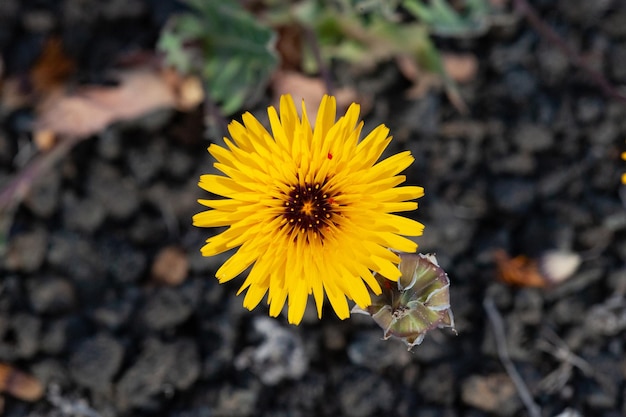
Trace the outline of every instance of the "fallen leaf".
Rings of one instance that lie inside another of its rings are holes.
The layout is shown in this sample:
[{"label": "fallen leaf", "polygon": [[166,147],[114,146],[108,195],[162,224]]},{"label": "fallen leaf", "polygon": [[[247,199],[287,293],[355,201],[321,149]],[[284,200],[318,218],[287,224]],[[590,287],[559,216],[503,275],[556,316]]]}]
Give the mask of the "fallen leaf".
[{"label": "fallen leaf", "polygon": [[522,255],[512,258],[503,250],[497,250],[494,254],[494,258],[496,263],[498,275],[498,279],[508,284],[523,287],[545,287],[548,283],[539,270],[537,261]]},{"label": "fallen leaf", "polygon": [[60,39],[52,37],[46,41],[41,54],[30,72],[30,77],[34,91],[38,94],[42,94],[60,87],[66,82],[68,78],[75,70],[75,63],[65,53]]},{"label": "fallen leaf", "polygon": [[[32,106],[34,102],[60,89],[75,70],[75,64],[63,51],[61,41],[57,38],[49,38],[45,43],[39,57],[29,72],[2,80],[0,86],[0,105],[5,113],[23,107]],[[0,61],[0,80],[2,76],[2,65]]]},{"label": "fallen leaf", "polygon": [[582,260],[580,255],[572,252],[559,250],[547,250],[535,259],[531,259],[524,255],[519,255],[512,258],[503,250],[498,250],[494,253],[494,257],[498,271],[498,278],[502,281],[509,284],[525,287],[543,287],[556,285],[566,280],[571,277],[580,265]]},{"label": "fallen leaf", "polygon": [[[73,92],[63,92],[49,95],[38,108],[38,115],[35,125],[37,130],[47,130],[59,135],[74,137],[86,137],[98,132],[114,122],[134,119],[161,108],[175,108],[179,107],[189,108],[196,100],[201,101],[200,96],[197,92],[190,94],[188,88],[184,86],[185,78],[178,76],[173,76],[171,71],[159,71],[148,68],[143,68],[117,73],[118,85],[114,87],[92,86],[85,86]],[[181,100],[181,84],[183,96]]]},{"label": "fallen leaf", "polygon": [[43,384],[36,378],[19,370],[8,364],[4,363],[0,363],[0,392],[6,392],[14,397],[24,401],[35,401],[39,399],[43,396],[44,390]]}]

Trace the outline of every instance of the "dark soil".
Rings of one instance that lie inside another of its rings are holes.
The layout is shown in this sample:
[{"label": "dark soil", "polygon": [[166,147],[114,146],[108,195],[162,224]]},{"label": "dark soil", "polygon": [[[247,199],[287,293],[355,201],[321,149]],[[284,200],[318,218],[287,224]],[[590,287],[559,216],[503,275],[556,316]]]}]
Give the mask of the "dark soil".
[{"label": "dark soil", "polygon": [[[13,218],[7,250],[0,267],[0,361],[36,376],[46,387],[46,396],[33,404],[5,395],[4,416],[119,416],[164,415],[180,417],[239,416],[409,416],[432,417],[529,415],[499,357],[493,329],[482,302],[491,300],[504,320],[507,352],[544,416],[626,416],[626,210],[620,177],[626,166],[619,156],[626,138],[626,104],[607,97],[589,74],[570,62],[556,46],[519,18],[474,40],[439,40],[442,49],[474,53],[480,60],[476,79],[460,88],[470,113],[462,116],[438,90],[411,102],[402,93],[409,86],[391,63],[381,65],[373,74],[354,76],[346,66],[335,70],[336,84],[351,85],[376,97],[365,126],[387,123],[396,139],[392,152],[409,148],[417,160],[407,172],[409,182],[425,186],[426,193],[415,216],[427,226],[419,242],[421,252],[435,252],[452,281],[451,294],[458,335],[446,330],[432,332],[410,354],[398,340],[383,341],[380,329],[364,315],[340,322],[328,309],[320,322],[310,310],[299,327],[288,325],[285,318],[269,319],[264,305],[249,313],[235,294],[241,279],[221,286],[212,275],[225,257],[201,258],[199,250],[210,231],[191,227],[191,216],[200,210],[198,176],[212,169],[206,146],[220,136],[203,134],[202,111],[187,113],[162,112],[131,124],[114,126],[80,144],[38,182]],[[8,74],[25,73],[33,64],[47,36],[57,34],[79,66],[75,83],[106,83],[119,55],[153,48],[160,29],[176,5],[169,1],[132,0],[101,2],[93,0],[37,1],[2,0],[0,7],[0,47]],[[542,19],[614,85],[626,84],[626,3],[620,0],[535,0]],[[536,258],[553,249],[573,251],[584,258],[574,276],[554,288],[518,288],[496,281],[495,249]],[[32,111],[26,109],[3,115],[0,121],[0,185],[16,174],[28,148]],[[181,277],[167,272],[183,270],[182,283],[166,284]],[[262,117],[267,100],[251,111]]]}]

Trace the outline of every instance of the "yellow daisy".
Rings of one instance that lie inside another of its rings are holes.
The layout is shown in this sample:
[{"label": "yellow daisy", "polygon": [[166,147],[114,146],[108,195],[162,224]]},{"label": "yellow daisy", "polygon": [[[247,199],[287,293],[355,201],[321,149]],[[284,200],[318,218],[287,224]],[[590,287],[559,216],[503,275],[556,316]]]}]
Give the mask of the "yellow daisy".
[{"label": "yellow daisy", "polygon": [[397,186],[405,181],[405,176],[397,175],[411,164],[414,158],[406,151],[377,162],[391,140],[388,128],[381,124],[359,142],[363,123],[358,121],[360,106],[353,103],[344,115],[336,121],[336,102],[333,96],[324,96],[319,107],[314,129],[310,126],[304,102],[301,120],[290,95],[283,95],[280,100],[279,115],[273,106],[268,108],[272,135],[248,112],[242,116],[243,124],[233,120],[228,127],[232,139],[224,138],[226,148],[213,144],[207,149],[217,161],[213,166],[225,175],[201,175],[199,186],[209,192],[225,198],[198,201],[211,209],[194,215],[193,224],[202,227],[229,227],[224,231],[210,238],[202,249],[203,256],[212,256],[235,248],[239,248],[215,273],[221,284],[251,268],[238,294],[247,289],[243,304],[248,309],[254,309],[268,292],[269,315],[278,316],[288,298],[288,321],[296,325],[301,321],[309,295],[313,294],[320,318],[325,293],[339,318],[348,318],[350,311],[346,296],[363,309],[372,303],[366,283],[376,295],[382,291],[371,271],[395,281],[400,277],[399,256],[391,250],[414,253],[418,245],[405,237],[422,235],[423,224],[391,213],[415,210],[418,204],[412,200],[423,196],[423,188],[416,186]]}]

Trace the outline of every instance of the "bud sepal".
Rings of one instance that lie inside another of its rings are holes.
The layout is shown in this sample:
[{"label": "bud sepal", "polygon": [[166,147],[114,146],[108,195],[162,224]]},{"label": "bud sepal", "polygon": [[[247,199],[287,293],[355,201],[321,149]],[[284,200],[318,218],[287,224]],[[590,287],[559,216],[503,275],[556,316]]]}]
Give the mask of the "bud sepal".
[{"label": "bud sepal", "polygon": [[419,254],[399,253],[401,261],[398,266],[402,275],[397,282],[392,281],[377,273],[373,274],[382,289],[381,294],[372,296],[372,303],[364,309],[356,306],[352,309],[352,313],[361,313],[370,315],[383,330],[383,338],[387,339],[393,336],[402,340],[407,344],[409,350],[422,342],[427,332],[436,328],[454,327],[454,320],[450,305],[449,288],[450,284],[448,276],[439,265],[435,256],[431,254]]}]

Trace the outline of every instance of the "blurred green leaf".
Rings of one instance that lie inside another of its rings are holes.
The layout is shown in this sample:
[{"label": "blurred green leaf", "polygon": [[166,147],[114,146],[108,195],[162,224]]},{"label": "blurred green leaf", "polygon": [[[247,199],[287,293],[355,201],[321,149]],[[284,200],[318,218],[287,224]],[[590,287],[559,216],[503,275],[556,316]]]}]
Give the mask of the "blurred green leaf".
[{"label": "blurred green leaf", "polygon": [[164,53],[166,63],[184,74],[197,74],[201,76],[210,98],[219,104],[224,114],[231,114],[239,110],[247,101],[256,101],[261,95],[279,60],[274,49],[275,36],[273,31],[257,22],[254,17],[236,2],[220,2],[213,0],[186,0],[191,10],[171,18],[161,35],[157,48]]},{"label": "blurred green leaf", "polygon": [[445,0],[431,0],[428,5],[420,0],[404,0],[402,6],[409,12],[422,22],[429,26],[429,30],[435,34],[442,36],[453,36],[457,37],[466,36],[475,36],[483,34],[488,28],[488,16],[490,9],[487,0],[465,0],[464,13],[460,13],[456,10]]}]

